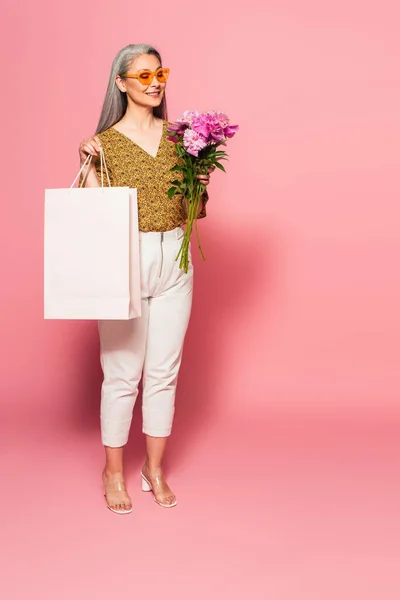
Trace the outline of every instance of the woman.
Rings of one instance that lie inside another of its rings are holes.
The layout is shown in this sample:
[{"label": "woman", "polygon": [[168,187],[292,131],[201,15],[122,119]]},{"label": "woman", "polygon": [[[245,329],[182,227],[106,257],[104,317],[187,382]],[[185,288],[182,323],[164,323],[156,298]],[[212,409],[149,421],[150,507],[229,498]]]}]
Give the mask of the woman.
[{"label": "woman", "polygon": [[[174,411],[176,386],[183,345],[191,310],[193,282],[193,266],[186,275],[175,260],[182,238],[185,213],[180,196],[169,199],[167,195],[171,180],[178,178],[169,171],[178,161],[174,144],[167,140],[167,120],[165,90],[169,70],[162,67],[161,56],[151,45],[128,45],[120,51],[114,60],[96,135],[82,141],[79,148],[81,166],[90,154],[94,158],[82,174],[86,187],[100,186],[100,150],[104,155],[111,185],[137,188],[141,263],[142,314],[140,318],[124,321],[99,321],[101,363],[104,376],[101,398],[101,432],[106,455],[106,464],[102,475],[107,507],[114,512],[125,514],[132,511],[132,504],[124,483],[123,466],[123,450],[128,438],[134,406],[138,392],[138,385],[143,373],[143,431],[146,436],[147,453],[141,474],[143,491],[152,491],[156,502],[164,507],[176,506],[176,498],[164,479],[162,465],[167,439],[171,432]],[[205,191],[199,217],[205,217],[205,206],[208,196]],[[200,177],[203,184],[208,186],[209,174]]]}]

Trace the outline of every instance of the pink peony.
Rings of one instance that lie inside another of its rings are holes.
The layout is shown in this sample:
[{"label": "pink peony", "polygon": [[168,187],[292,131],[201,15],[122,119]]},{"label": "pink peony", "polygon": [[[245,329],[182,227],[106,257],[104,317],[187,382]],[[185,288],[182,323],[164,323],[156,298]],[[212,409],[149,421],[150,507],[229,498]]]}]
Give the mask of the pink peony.
[{"label": "pink peony", "polygon": [[171,125],[170,124],[167,128],[168,132],[173,133],[177,135],[183,135],[184,132],[188,127],[189,126],[182,123],[178,123],[178,122]]},{"label": "pink peony", "polygon": [[199,112],[195,110],[196,111],[184,111],[181,116],[177,121],[177,123],[183,124],[188,126],[192,126],[193,121],[199,117]]},{"label": "pink peony", "polygon": [[210,132],[210,143],[212,144],[217,142],[221,142],[225,137],[224,130],[221,128],[217,128]]},{"label": "pink peony", "polygon": [[186,130],[192,125],[193,121],[199,117],[198,111],[185,111],[177,121],[171,125],[168,126],[168,131],[176,135],[183,135]]},{"label": "pink peony", "polygon": [[218,122],[215,118],[211,113],[203,113],[193,120],[192,128],[206,139],[207,143],[210,144],[215,143],[224,139],[224,135],[223,130]]},{"label": "pink peony", "polygon": [[229,124],[229,119],[227,115],[225,113],[217,111],[211,111],[211,113],[222,129],[226,128]]},{"label": "pink peony", "polygon": [[200,150],[201,150],[207,145],[207,141],[201,134],[196,131],[192,129],[188,129],[184,132],[183,139],[183,144],[188,153],[192,155],[197,157]]}]

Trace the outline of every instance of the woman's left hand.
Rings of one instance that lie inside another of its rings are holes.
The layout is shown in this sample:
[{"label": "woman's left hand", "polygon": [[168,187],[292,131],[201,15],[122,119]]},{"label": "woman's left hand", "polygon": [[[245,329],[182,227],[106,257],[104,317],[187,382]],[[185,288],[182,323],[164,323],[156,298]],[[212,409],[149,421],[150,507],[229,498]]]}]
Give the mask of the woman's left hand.
[{"label": "woman's left hand", "polygon": [[208,171],[208,174],[202,174],[197,176],[198,179],[202,185],[206,186],[209,184],[210,180],[210,173],[215,170],[215,167],[211,167]]}]

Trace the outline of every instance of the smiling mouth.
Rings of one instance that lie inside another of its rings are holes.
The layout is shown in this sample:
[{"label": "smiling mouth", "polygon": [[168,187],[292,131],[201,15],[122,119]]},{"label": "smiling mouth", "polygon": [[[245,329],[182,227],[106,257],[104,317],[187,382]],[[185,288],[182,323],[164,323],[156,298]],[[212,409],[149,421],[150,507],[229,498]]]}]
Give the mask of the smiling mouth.
[{"label": "smiling mouth", "polygon": [[154,96],[155,97],[160,95],[161,94],[160,90],[159,92],[147,92],[146,94],[150,96]]}]

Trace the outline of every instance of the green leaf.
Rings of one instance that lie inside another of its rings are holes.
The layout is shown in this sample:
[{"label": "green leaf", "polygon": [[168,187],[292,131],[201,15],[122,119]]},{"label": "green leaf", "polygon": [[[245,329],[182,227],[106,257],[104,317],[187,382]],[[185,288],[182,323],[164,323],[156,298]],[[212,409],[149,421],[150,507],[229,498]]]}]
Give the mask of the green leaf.
[{"label": "green leaf", "polygon": [[184,167],[180,165],[176,165],[169,170],[171,171],[183,171],[184,169]]},{"label": "green leaf", "polygon": [[180,186],[182,182],[178,180],[175,180],[171,182],[171,185],[175,186],[180,187]]},{"label": "green leaf", "polygon": [[171,198],[178,192],[177,188],[173,187],[172,187],[168,190],[168,194],[167,192],[169,198]]},{"label": "green leaf", "polygon": [[213,164],[215,164],[215,166],[224,172],[226,172],[226,171],[223,165],[221,164],[217,161]]}]

